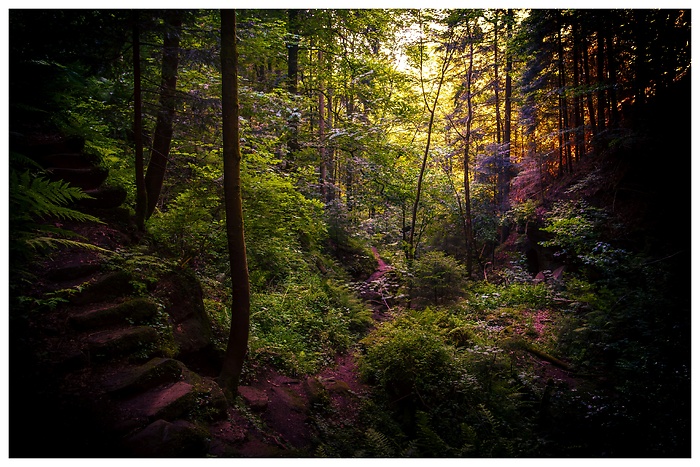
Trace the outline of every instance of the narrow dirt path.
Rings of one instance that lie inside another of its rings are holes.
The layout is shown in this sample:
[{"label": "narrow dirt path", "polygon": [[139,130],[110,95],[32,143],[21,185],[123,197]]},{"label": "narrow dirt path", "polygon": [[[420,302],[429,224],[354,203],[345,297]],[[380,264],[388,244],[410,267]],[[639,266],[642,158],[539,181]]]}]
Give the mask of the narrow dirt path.
[{"label": "narrow dirt path", "polygon": [[[337,427],[352,426],[354,416],[358,413],[362,399],[369,396],[370,388],[360,380],[357,364],[357,356],[354,350],[335,356],[335,365],[327,368],[318,374],[293,378],[282,375],[269,368],[248,386],[241,386],[239,391],[246,406],[263,424],[256,424],[231,408],[229,420],[212,427],[213,440],[211,454],[220,456],[233,455],[248,457],[302,457],[313,456],[314,441],[318,435],[313,418],[323,417],[326,424]],[[377,269],[362,285],[359,296],[371,306],[375,322],[390,320],[389,290],[384,276],[393,269],[381,259],[376,248],[371,248],[377,263]],[[323,415],[312,411],[323,406]]]}]

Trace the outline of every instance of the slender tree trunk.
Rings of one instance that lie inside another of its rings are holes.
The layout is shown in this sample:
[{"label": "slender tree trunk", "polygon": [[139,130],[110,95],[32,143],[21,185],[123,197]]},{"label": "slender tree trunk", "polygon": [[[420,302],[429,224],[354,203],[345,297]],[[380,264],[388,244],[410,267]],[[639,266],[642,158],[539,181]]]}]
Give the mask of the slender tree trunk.
[{"label": "slender tree trunk", "polygon": [[558,54],[558,70],[560,82],[560,91],[559,89],[561,116],[561,125],[560,129],[561,137],[560,155],[563,150],[565,157],[566,168],[570,174],[572,170],[571,150],[570,137],[569,133],[570,129],[568,104],[566,92],[566,76],[565,59],[562,36],[562,31],[563,25],[562,23],[561,12],[557,11],[556,15],[558,30],[557,38]]},{"label": "slender tree trunk", "polygon": [[[288,59],[287,63],[288,67],[287,76],[287,88],[289,93],[293,96],[298,95],[298,63],[299,41],[299,10],[291,9],[288,12],[288,30],[289,38],[287,44]],[[289,122],[291,134],[288,143],[289,154],[292,155],[300,150],[300,146],[298,140],[298,120],[296,116],[292,116]]]},{"label": "slender tree trunk", "polygon": [[[511,53],[506,51],[505,84],[505,90],[504,141],[503,162],[502,167],[501,194],[502,198],[500,208],[501,212],[506,212],[510,207],[509,203],[511,150],[512,140],[511,134],[512,116],[512,80],[511,76],[512,66],[512,57]],[[513,17],[513,10],[508,8],[506,17],[507,25],[507,42],[509,43],[512,37]]]},{"label": "slender tree trunk", "polygon": [[605,38],[608,67],[609,96],[610,122],[610,127],[615,128],[619,125],[620,120],[619,116],[617,96],[617,68],[614,50],[614,46],[611,28],[607,28],[607,33]]},{"label": "slender tree trunk", "polygon": [[604,50],[604,39],[602,31],[598,30],[597,33],[597,50],[596,54],[597,62],[597,84],[598,88],[597,97],[597,124],[598,132],[603,132],[606,127],[605,108],[606,110],[606,95],[605,91],[606,81],[604,73],[604,63],[605,59]]},{"label": "slender tree trunk", "polygon": [[231,324],[227,348],[218,381],[222,388],[230,395],[236,394],[247,350],[249,331],[250,309],[250,292],[243,219],[240,170],[241,156],[239,134],[239,112],[237,72],[238,60],[236,37],[236,10],[221,10],[221,33],[223,146],[224,168],[224,189],[227,238],[232,289]]},{"label": "slender tree trunk", "polygon": [[133,50],[134,84],[134,119],[133,124],[134,140],[136,196],[135,219],[138,230],[141,232],[145,231],[145,223],[147,203],[147,195],[144,177],[143,140],[142,107],[141,74],[139,13],[135,10],[133,14],[134,19],[132,44]]},{"label": "slender tree trunk", "polygon": [[319,49],[318,54],[319,74],[318,78],[319,84],[318,103],[319,125],[318,132],[320,164],[319,179],[321,199],[327,204],[331,201],[328,170],[329,165],[328,154],[328,149],[326,143],[326,113],[325,90],[324,76],[321,71],[324,67],[324,59],[323,52]]},{"label": "slender tree trunk", "polygon": [[162,188],[168,161],[173,132],[173,123],[175,111],[178,59],[179,55],[179,41],[182,22],[182,15],[180,10],[169,10],[165,15],[165,30],[163,46],[162,68],[159,110],[157,117],[152,149],[147,171],[145,177],[146,190],[148,194],[148,202],[146,214],[146,218],[150,218],[155,210]]},{"label": "slender tree trunk", "polygon": [[583,111],[582,106],[582,96],[579,90],[581,84],[579,71],[580,65],[580,38],[578,20],[574,18],[572,30],[573,30],[573,86],[576,91],[574,98],[574,120],[575,154],[574,161],[578,162],[582,155],[583,151],[583,136],[582,132],[583,120],[582,115]]},{"label": "slender tree trunk", "polygon": [[586,101],[592,135],[597,135],[597,129],[595,111],[593,100],[593,94],[590,90],[591,85],[590,72],[589,42],[585,36],[583,39],[583,63],[584,81],[587,89],[586,96]]},{"label": "slender tree trunk", "polygon": [[[418,207],[420,203],[423,179],[425,174],[430,147],[435,114],[441,90],[447,70],[453,54],[456,48],[446,48],[445,55],[442,64],[436,93],[432,105],[429,104],[427,95],[424,88],[422,93],[425,105],[430,115],[427,132],[427,138],[417,185],[415,198],[412,211],[411,226],[409,237],[409,265],[415,258],[416,248],[415,239],[415,231]],[[421,86],[423,86],[423,77],[422,73],[423,65],[423,51],[421,42],[420,58]]]},{"label": "slender tree trunk", "polygon": [[499,65],[498,42],[499,37],[498,33],[499,27],[499,10],[496,8],[494,23],[493,49],[494,79],[493,84],[495,103],[496,133],[496,152],[495,156],[496,164],[496,182],[494,192],[494,199],[497,209],[500,209],[503,200],[502,185],[504,177],[503,170],[503,157],[501,144],[502,140],[502,123],[500,107],[500,88]]}]

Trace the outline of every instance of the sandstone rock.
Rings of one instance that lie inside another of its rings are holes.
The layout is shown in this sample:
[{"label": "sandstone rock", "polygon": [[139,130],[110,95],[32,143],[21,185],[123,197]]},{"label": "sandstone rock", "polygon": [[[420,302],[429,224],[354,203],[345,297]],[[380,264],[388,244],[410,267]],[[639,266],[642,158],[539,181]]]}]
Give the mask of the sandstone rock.
[{"label": "sandstone rock", "polygon": [[139,432],[131,436],[124,441],[124,446],[132,457],[161,457],[165,458],[202,457],[206,455],[208,444],[207,440],[208,432],[187,421],[179,420],[171,423],[165,420],[160,419],[155,421]]},{"label": "sandstone rock", "polygon": [[78,329],[95,329],[117,324],[138,323],[142,323],[154,317],[157,313],[158,309],[156,304],[149,300],[144,298],[138,298],[114,305],[108,304],[93,308],[71,317],[69,321],[72,326]]},{"label": "sandstone rock", "polygon": [[172,359],[166,358],[154,358],[145,364],[134,368],[128,368],[115,375],[111,375],[104,380],[103,384],[108,392],[118,396],[124,396],[146,390],[164,383],[178,381],[182,375],[183,371],[183,367],[182,363]]},{"label": "sandstone rock", "polygon": [[128,328],[104,331],[93,334],[88,338],[88,347],[91,353],[91,358],[102,359],[127,354],[138,350],[142,350],[150,344],[154,344],[157,340],[158,336],[156,332],[153,328],[146,326],[140,326]]},{"label": "sandstone rock", "polygon": [[248,386],[239,386],[238,391],[244,401],[248,406],[252,410],[258,412],[262,412],[267,409],[269,400],[265,392]]}]

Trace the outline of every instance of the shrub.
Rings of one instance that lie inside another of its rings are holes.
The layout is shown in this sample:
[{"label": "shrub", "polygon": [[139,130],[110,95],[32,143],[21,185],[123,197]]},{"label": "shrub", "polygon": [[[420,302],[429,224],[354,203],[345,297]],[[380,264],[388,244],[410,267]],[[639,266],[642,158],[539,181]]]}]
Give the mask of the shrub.
[{"label": "shrub", "polygon": [[452,300],[456,298],[461,294],[463,281],[466,276],[465,267],[454,258],[439,251],[432,251],[423,255],[414,262],[413,267],[412,287],[415,294],[419,297],[429,300],[435,304]]}]

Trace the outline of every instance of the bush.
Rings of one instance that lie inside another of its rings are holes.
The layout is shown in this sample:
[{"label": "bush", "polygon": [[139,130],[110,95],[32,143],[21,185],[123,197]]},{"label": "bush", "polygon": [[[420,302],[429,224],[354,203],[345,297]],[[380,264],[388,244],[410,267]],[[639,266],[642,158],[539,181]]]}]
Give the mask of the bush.
[{"label": "bush", "polygon": [[350,297],[349,293],[332,282],[316,276],[308,276],[283,283],[275,290],[270,290],[264,293],[254,293],[251,298],[251,324],[250,355],[254,360],[265,361],[272,364],[282,371],[292,375],[311,373],[332,362],[336,353],[347,350],[361,332],[366,329],[371,321],[370,313],[364,306]]},{"label": "bush", "polygon": [[439,251],[432,251],[423,255],[413,263],[413,276],[411,281],[414,294],[418,297],[426,299],[436,304],[453,300],[462,293],[462,285],[466,276],[465,267],[454,258]]}]

